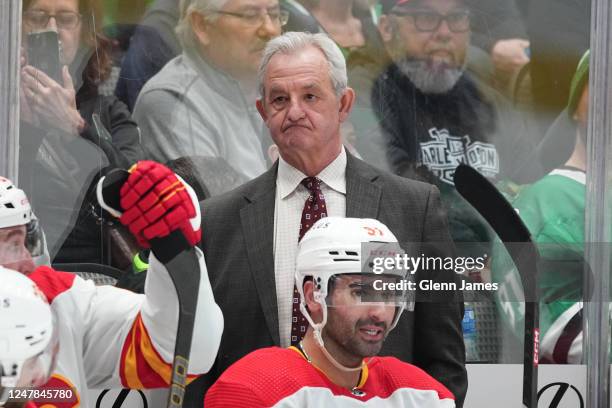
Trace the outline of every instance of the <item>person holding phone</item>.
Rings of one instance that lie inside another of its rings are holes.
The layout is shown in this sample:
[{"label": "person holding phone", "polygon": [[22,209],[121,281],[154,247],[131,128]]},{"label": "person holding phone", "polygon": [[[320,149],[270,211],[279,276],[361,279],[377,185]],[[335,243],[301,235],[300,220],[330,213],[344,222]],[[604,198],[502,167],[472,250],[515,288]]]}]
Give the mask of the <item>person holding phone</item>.
[{"label": "person holding phone", "polygon": [[90,194],[95,180],[109,169],[116,167],[126,168],[145,157],[140,145],[140,133],[125,105],[112,96],[103,96],[98,93],[98,85],[109,77],[111,65],[109,42],[97,31],[101,26],[102,15],[95,0],[23,0],[23,30],[24,46],[22,50],[20,101],[21,116],[20,183],[29,195],[46,231],[51,257],[56,262],[103,262],[107,259],[104,233],[101,226],[105,221]]}]

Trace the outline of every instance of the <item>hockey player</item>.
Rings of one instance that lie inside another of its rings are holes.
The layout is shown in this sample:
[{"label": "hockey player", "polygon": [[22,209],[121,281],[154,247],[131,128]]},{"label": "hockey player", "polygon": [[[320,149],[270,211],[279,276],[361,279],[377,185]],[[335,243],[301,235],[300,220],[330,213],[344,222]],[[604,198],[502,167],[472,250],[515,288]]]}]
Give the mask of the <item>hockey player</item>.
[{"label": "hockey player", "polygon": [[380,275],[371,272],[372,257],[382,252],[390,256],[401,251],[394,236],[388,228],[377,220],[329,217],[320,220],[305,234],[299,245],[297,259],[296,284],[301,296],[300,308],[310,326],[298,347],[281,348],[271,347],[252,352],[228,368],[206,394],[205,408],[233,406],[248,407],[357,407],[361,406],[392,407],[455,407],[454,397],[445,387],[419,368],[392,357],[375,357],[380,350],[387,335],[394,327],[407,303],[407,291],[391,291],[381,288],[382,283],[407,282],[406,271],[401,269],[389,270]]},{"label": "hockey player", "polygon": [[[33,281],[24,275],[0,266],[0,340],[4,346],[0,350],[0,405],[7,408],[20,407],[35,408],[34,404],[28,402],[29,397],[27,387],[33,387],[42,386],[50,376],[56,360],[58,351],[58,332],[57,321],[45,297]],[[66,394],[73,390],[62,390],[62,395],[56,398],[67,400]]]},{"label": "hockey player", "polygon": [[[35,267],[28,250],[28,225],[32,219],[31,209],[25,194],[6,179],[0,179],[0,265],[22,272],[37,284],[49,303],[58,320],[59,349],[56,366],[44,387],[50,389],[73,389],[73,398],[52,403],[58,408],[79,406],[85,408],[89,406],[87,399],[82,397],[86,389],[133,388],[167,387],[170,380],[179,306],[172,282],[164,266],[157,259],[159,248],[153,248],[144,296],[108,286],[97,286],[70,273],[58,272],[47,266]],[[149,240],[166,236],[178,229],[190,245],[195,245],[200,239],[200,214],[195,195],[189,186],[183,183],[166,167],[157,163],[143,161],[134,166],[128,179],[121,189],[121,205],[124,211],[121,220],[137,238],[142,245],[149,246]],[[216,356],[223,328],[222,314],[213,297],[202,253],[196,247],[201,275],[197,308],[188,373],[191,377],[208,371]],[[186,275],[196,272],[185,270]]]}]

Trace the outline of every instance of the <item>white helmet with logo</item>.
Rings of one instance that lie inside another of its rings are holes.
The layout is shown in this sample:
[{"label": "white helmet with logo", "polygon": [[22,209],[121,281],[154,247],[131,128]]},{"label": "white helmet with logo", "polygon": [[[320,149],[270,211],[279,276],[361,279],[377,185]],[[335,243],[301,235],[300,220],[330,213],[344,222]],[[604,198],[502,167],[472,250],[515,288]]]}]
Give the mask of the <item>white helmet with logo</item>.
[{"label": "white helmet with logo", "polygon": [[26,239],[26,246],[36,265],[49,264],[48,256],[44,234],[38,220],[34,214],[29,201],[24,191],[18,188],[8,178],[0,177],[0,229],[25,225],[27,234]]},{"label": "white helmet with logo", "polygon": [[28,224],[33,218],[32,210],[29,202],[24,192],[13,185],[11,181],[3,177],[0,177],[0,228],[10,227]]},{"label": "white helmet with logo", "polygon": [[8,397],[5,393],[7,387],[39,387],[45,384],[52,374],[58,350],[58,339],[56,323],[52,310],[45,297],[32,280],[20,273],[0,266],[0,346],[0,403],[1,407]]},{"label": "white helmet with logo", "polygon": [[[347,274],[354,275],[375,275],[396,280],[407,279],[407,271],[393,267],[385,270],[379,275],[372,266],[375,258],[393,257],[404,253],[393,233],[380,221],[371,219],[328,217],[316,222],[300,241],[298,250],[295,281],[301,299],[300,310],[313,328],[315,338],[332,363],[345,370],[353,370],[340,365],[326,352],[321,332],[327,321],[329,288],[337,275]],[[401,314],[407,305],[409,297],[407,291],[382,291],[369,299],[363,296],[360,301],[365,304],[383,299],[385,303],[392,301],[397,309],[394,319],[388,330],[393,330]],[[303,282],[310,277],[314,280],[314,300],[322,306],[322,321],[315,324],[306,307],[303,289]],[[357,366],[354,371],[362,368]]]}]

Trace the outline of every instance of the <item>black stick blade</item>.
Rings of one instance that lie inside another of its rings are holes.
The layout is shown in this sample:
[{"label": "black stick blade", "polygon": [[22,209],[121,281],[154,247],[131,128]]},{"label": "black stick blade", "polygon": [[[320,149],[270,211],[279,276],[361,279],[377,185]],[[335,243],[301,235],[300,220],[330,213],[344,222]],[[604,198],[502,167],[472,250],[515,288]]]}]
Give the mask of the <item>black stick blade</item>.
[{"label": "black stick blade", "polygon": [[454,179],[456,189],[487,221],[497,233],[503,242],[531,242],[531,236],[528,230],[514,209],[493,184],[472,167],[461,164],[456,169]]},{"label": "black stick blade", "polygon": [[503,242],[517,269],[521,278],[525,299],[525,320],[523,370],[523,405],[529,408],[537,408],[537,389],[539,354],[539,304],[537,300],[538,293],[537,272],[539,254],[529,231],[520,218],[516,211],[492,183],[472,167],[465,165],[461,165],[456,168],[454,179],[456,189],[487,221]]}]

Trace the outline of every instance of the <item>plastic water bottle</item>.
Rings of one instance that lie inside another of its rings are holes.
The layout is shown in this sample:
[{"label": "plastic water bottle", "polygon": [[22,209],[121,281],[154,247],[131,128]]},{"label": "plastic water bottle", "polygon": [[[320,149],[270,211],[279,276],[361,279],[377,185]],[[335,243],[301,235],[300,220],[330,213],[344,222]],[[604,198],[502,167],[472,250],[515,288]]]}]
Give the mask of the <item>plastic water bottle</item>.
[{"label": "plastic water bottle", "polygon": [[464,340],[466,351],[466,362],[474,362],[478,361],[477,340],[477,335],[475,313],[473,304],[469,302],[466,302],[464,307],[465,313],[462,322],[462,327]]}]

